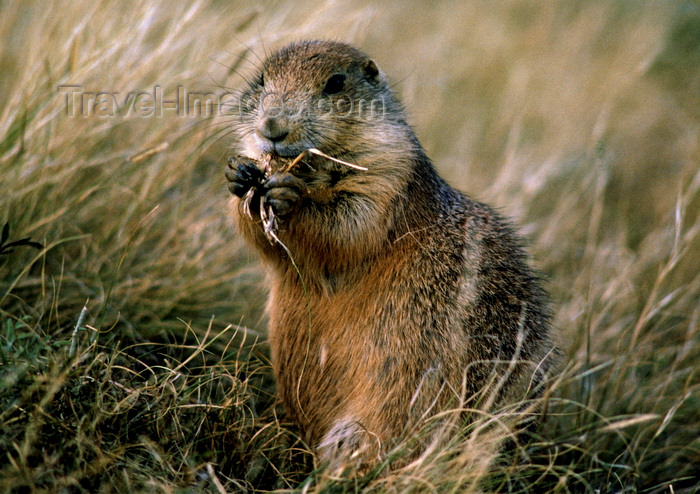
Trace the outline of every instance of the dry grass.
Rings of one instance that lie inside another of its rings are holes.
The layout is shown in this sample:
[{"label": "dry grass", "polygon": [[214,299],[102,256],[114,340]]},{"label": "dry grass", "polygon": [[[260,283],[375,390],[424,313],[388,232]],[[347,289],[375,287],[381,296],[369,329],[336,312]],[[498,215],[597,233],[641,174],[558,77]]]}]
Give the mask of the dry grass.
[{"label": "dry grass", "polygon": [[[700,480],[700,407],[698,365],[700,186],[700,12],[696,2],[519,1],[382,7],[359,1],[344,6],[328,1],[308,6],[269,2],[259,7],[218,2],[74,3],[4,2],[0,5],[0,222],[10,224],[9,242],[26,236],[45,245],[43,251],[26,245],[0,257],[0,490],[12,492],[173,492],[289,489],[386,492],[691,491]],[[129,91],[151,91],[157,83],[171,100],[178,86],[207,93],[238,86],[271,47],[302,37],[331,37],[352,41],[371,53],[396,83],[424,145],[451,183],[515,218],[530,239],[535,261],[548,276],[564,358],[564,370],[548,397],[547,416],[533,445],[512,455],[484,454],[483,446],[501,438],[502,415],[485,417],[460,434],[464,440],[430,452],[417,463],[380,475],[382,466],[357,478],[338,477],[318,467],[274,403],[274,390],[264,342],[264,285],[258,260],[247,255],[229,220],[223,170],[231,148],[227,118],[182,117],[167,109],[161,116],[67,117],[59,84],[81,84],[85,91],[117,92],[120,104]],[[84,304],[89,309],[82,325],[75,326]]]}]

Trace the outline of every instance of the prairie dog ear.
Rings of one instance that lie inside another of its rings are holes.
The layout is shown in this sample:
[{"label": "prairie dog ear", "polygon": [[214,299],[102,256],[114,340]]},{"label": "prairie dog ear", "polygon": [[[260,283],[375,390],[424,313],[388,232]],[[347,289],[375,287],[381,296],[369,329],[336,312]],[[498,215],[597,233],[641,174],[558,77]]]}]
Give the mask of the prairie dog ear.
[{"label": "prairie dog ear", "polygon": [[378,80],[379,70],[375,62],[370,59],[365,64],[363,69],[367,77],[371,80]]}]

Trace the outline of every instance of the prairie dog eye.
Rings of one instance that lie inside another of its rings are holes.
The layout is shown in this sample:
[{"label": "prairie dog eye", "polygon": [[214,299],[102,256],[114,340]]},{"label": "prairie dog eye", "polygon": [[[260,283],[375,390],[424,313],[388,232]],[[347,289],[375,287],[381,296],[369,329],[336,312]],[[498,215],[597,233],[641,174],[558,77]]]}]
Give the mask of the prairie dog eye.
[{"label": "prairie dog eye", "polygon": [[343,90],[346,76],[342,74],[335,74],[330,77],[327,82],[322,92],[327,95],[335,94]]}]

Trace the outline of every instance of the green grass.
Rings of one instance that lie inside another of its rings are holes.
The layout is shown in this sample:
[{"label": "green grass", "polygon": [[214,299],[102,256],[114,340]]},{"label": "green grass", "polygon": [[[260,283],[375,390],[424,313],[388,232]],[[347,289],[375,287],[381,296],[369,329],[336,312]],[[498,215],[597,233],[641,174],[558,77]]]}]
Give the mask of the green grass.
[{"label": "green grass", "polygon": [[[269,2],[260,7],[222,2],[74,3],[0,2],[0,223],[10,225],[3,245],[26,238],[38,243],[0,251],[0,492],[234,492],[240,490],[305,489],[309,492],[596,492],[692,492],[700,480],[700,395],[698,325],[700,314],[700,170],[700,7],[694,2],[573,1],[449,2],[430,7],[416,1],[406,10],[359,1],[342,6],[328,1],[306,6]],[[119,92],[120,103],[130,91],[150,92],[157,83],[169,99],[179,86],[206,93],[239,86],[272,47],[301,37],[332,37],[351,41],[370,53],[395,82],[424,146],[448,181],[513,218],[528,237],[535,264],[546,274],[555,309],[557,334],[563,353],[562,371],[547,397],[546,415],[533,444],[510,455],[484,454],[483,445],[503,438],[498,417],[486,417],[462,433],[465,438],[403,469],[387,470],[383,465],[355,477],[341,477],[318,466],[277,403],[265,339],[263,268],[237,235],[231,221],[222,169],[234,146],[227,117],[135,116],[66,116],[60,85],[81,84],[85,91]]]}]

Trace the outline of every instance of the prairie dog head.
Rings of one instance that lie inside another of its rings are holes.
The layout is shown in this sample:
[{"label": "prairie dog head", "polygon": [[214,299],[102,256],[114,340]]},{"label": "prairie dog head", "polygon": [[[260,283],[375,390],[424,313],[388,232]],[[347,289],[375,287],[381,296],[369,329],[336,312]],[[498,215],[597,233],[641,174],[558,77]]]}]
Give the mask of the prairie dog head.
[{"label": "prairie dog head", "polygon": [[[407,142],[407,130],[403,110],[395,98],[383,74],[371,58],[351,46],[343,43],[326,41],[305,41],[287,45],[266,59],[257,75],[240,95],[240,118],[235,126],[242,152],[253,159],[262,160],[267,154],[292,159],[313,147],[328,155],[351,162],[372,161],[372,154],[388,146],[396,146],[397,142]],[[321,166],[335,166],[326,160]]]}]

